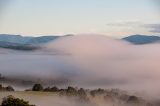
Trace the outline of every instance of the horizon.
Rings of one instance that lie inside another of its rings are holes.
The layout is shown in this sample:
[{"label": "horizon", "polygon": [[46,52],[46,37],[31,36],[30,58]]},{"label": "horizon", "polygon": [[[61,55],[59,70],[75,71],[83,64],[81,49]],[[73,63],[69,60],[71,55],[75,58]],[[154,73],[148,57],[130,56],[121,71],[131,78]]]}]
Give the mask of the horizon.
[{"label": "horizon", "polygon": [[53,35],[62,35],[71,34],[76,35],[74,34],[88,33],[99,34],[113,37],[117,38],[121,38],[126,36],[138,34],[147,35],[159,35],[160,31],[159,28],[160,26],[158,6],[156,0],[140,0],[142,1],[137,0],[131,1],[126,0],[120,1],[112,0],[103,0],[99,1],[93,0],[87,0],[75,1],[71,0],[67,1],[63,0],[58,1],[56,0],[33,0],[35,1],[17,0],[12,1],[10,0],[1,0],[2,7],[0,13],[1,18],[0,33],[5,33],[18,35],[29,36]]},{"label": "horizon", "polygon": [[138,34],[126,35],[117,37],[115,36],[109,36],[101,34],[71,34],[57,35],[54,34],[50,35],[28,35],[14,34],[0,34],[0,36],[4,35],[15,36],[28,37],[38,37],[51,36],[66,36],[70,35],[74,36],[83,35],[89,35],[91,36],[94,35],[92,36],[97,35],[101,36],[99,35],[108,37],[112,38],[121,39],[128,37],[135,36],[139,35],[137,36],[156,36],[160,37],[160,35],[152,35]]}]

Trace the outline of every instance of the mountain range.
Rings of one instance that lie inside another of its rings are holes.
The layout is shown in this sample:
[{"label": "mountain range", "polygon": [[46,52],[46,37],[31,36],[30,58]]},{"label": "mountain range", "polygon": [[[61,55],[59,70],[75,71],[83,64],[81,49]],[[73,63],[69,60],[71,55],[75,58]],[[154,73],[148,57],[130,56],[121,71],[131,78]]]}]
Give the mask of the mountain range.
[{"label": "mountain range", "polygon": [[63,37],[61,36],[49,36],[33,37],[26,37],[19,35],[4,34],[0,34],[0,47],[5,48],[13,49],[22,50],[33,50],[39,47],[38,46],[38,45],[50,42],[51,41],[55,40],[60,37]]},{"label": "mountain range", "polygon": [[[56,36],[51,35],[49,36],[32,37],[26,37],[19,35],[4,34],[0,34],[0,47],[5,48],[20,50],[34,50],[38,48],[38,45],[47,43],[55,40],[61,37],[69,36],[73,36],[72,35]],[[130,43],[138,45],[143,44],[147,44],[151,43],[160,42],[160,36],[156,36],[140,35],[130,35],[132,36],[128,36],[121,39],[122,40],[124,40],[130,42]]]},{"label": "mountain range", "polygon": [[124,40],[134,44],[143,44],[156,43],[160,42],[160,36],[154,36],[140,35],[133,35],[126,37],[122,38],[122,40]]}]

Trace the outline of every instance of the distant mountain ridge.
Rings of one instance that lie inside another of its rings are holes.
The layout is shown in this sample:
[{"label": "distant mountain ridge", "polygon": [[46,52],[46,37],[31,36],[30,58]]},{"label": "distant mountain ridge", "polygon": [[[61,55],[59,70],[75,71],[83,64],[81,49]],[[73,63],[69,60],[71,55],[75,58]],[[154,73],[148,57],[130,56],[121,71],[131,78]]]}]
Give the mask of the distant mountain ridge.
[{"label": "distant mountain ridge", "polygon": [[[72,35],[56,36],[48,36],[32,37],[26,37],[19,35],[4,34],[0,34],[0,47],[2,48],[6,48],[20,50],[33,50],[38,49],[40,44],[44,44],[55,40],[61,37],[68,36],[72,36]],[[156,36],[140,35],[130,35],[132,36],[128,36],[121,39],[122,40],[124,40],[130,42],[130,43],[139,45],[142,44],[146,44],[160,42],[160,36]]]},{"label": "distant mountain ridge", "polygon": [[0,34],[0,42],[7,42],[19,44],[26,44],[24,45],[35,44],[46,43],[56,39],[57,38],[62,37],[60,36],[48,36],[34,37],[25,37],[20,35],[16,35],[4,34]]},{"label": "distant mountain ridge", "polygon": [[146,44],[159,42],[160,44],[160,36],[154,36],[140,35],[133,35],[126,37],[122,38],[122,40],[124,40],[134,44]]},{"label": "distant mountain ridge", "polygon": [[4,34],[0,34],[0,47],[5,48],[11,49],[22,50],[34,50],[40,47],[37,46],[40,44],[42,44],[47,43],[57,39],[58,38],[63,37],[61,36],[49,36],[33,37],[26,37],[19,35]]}]

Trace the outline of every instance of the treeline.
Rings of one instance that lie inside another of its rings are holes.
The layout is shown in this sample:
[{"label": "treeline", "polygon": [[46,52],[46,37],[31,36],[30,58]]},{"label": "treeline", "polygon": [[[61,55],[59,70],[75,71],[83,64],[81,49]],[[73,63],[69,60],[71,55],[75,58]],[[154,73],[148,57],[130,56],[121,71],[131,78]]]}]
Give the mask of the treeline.
[{"label": "treeline", "polygon": [[10,86],[4,87],[0,84],[0,91],[14,91],[14,88]]},{"label": "treeline", "polygon": [[55,86],[53,87],[48,87],[44,88],[41,84],[34,84],[32,88],[30,89],[24,90],[27,91],[34,91],[49,92],[53,92],[59,94],[59,96],[66,96],[75,97],[79,100],[83,101],[87,101],[85,102],[89,101],[88,97],[87,96],[87,90],[86,90],[82,88],[79,89],[74,87],[69,86],[65,89],[61,89]]},{"label": "treeline", "polygon": [[16,84],[14,85],[18,84],[16,85],[29,86],[35,84],[35,82],[30,80],[22,80],[18,78],[12,78],[4,76],[0,73],[0,83],[7,83]]},{"label": "treeline", "polygon": [[49,92],[53,92],[59,94],[61,96],[77,97],[79,101],[91,102],[90,101],[90,99],[93,98],[97,98],[102,97],[106,102],[110,102],[118,104],[126,104],[127,105],[131,104],[137,106],[137,105],[140,106],[138,105],[145,106],[153,106],[153,104],[146,101],[141,98],[134,95],[130,95],[125,91],[124,91],[117,89],[102,89],[100,88],[92,90],[81,88],[80,88],[69,86],[67,88],[63,89],[59,88],[55,86],[51,87],[47,87],[45,88],[40,84],[36,84],[30,89],[25,91],[34,91]]}]

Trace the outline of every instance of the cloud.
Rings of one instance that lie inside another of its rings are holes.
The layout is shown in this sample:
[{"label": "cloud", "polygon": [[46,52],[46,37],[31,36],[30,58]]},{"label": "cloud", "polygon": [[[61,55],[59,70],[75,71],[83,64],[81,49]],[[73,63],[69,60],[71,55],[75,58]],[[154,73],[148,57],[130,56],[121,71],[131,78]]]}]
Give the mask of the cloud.
[{"label": "cloud", "polygon": [[104,36],[100,36],[83,35],[79,36],[76,36],[60,39],[48,45],[47,44],[48,49],[58,50],[69,54],[72,58],[71,63],[78,69],[76,78],[74,78],[74,80],[78,85],[78,83],[83,85],[84,84],[90,86],[106,86],[122,88],[126,89],[147,90],[147,91],[151,90],[153,91],[158,88],[160,88],[160,86],[155,88],[153,86],[154,84],[157,85],[160,75],[159,68],[160,56],[159,58],[160,49],[159,51],[160,45],[160,44],[140,45],[139,46],[135,45],[129,44],[126,42],[118,40],[108,38]]},{"label": "cloud", "polygon": [[124,28],[127,29],[125,28],[129,29],[133,29],[130,31],[133,31],[134,28],[134,30],[138,28],[138,29],[145,30],[147,32],[156,33],[160,33],[160,24],[158,23],[151,23],[153,24],[148,23],[144,23],[136,21],[127,21],[129,22],[124,22],[110,23],[106,24],[107,26],[112,27]]},{"label": "cloud", "polygon": [[160,24],[147,24],[143,26],[149,29],[149,32],[156,33],[160,33]]},{"label": "cloud", "polygon": [[110,23],[106,24],[107,26],[118,27],[131,27],[140,26],[144,23],[142,23],[135,21],[127,21],[129,22],[124,22]]}]

